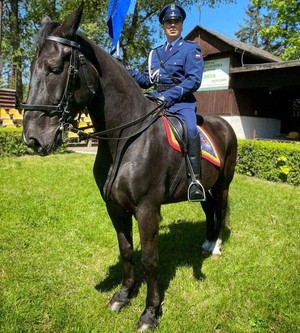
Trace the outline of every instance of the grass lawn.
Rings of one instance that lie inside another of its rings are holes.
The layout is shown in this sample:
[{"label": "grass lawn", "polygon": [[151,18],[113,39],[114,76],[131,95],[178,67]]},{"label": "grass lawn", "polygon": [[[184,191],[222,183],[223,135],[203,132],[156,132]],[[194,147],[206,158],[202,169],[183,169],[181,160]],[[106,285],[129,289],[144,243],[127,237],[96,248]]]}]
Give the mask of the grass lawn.
[{"label": "grass lawn", "polygon": [[[119,313],[112,313],[104,307],[121,282],[121,273],[116,236],[92,176],[93,155],[65,154],[42,158],[37,156],[0,159],[1,198],[0,203],[0,331],[5,333],[26,332],[110,332],[134,332],[139,317],[144,308],[146,289],[140,265],[140,244],[136,224],[134,230],[138,278],[137,295],[132,300],[131,305]],[[230,233],[223,246],[222,259],[214,260],[200,256],[205,234],[204,214],[198,204],[184,203],[164,206],[162,210],[163,217],[160,235],[160,249],[159,284],[163,299],[163,314],[157,332],[218,333],[275,332],[300,332],[300,274],[299,270],[300,188],[236,175],[231,188],[230,199],[231,212],[229,221]]]}]

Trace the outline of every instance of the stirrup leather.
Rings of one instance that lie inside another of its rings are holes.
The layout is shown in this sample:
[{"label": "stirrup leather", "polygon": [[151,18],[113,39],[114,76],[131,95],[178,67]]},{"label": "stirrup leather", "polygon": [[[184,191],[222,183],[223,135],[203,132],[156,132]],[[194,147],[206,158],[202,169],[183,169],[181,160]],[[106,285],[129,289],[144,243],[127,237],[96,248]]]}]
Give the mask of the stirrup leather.
[{"label": "stirrup leather", "polygon": [[[188,201],[191,202],[202,202],[206,201],[206,194],[202,184],[197,180],[195,179],[196,180],[191,180],[191,181],[188,187]],[[204,196],[200,199],[191,199],[190,196],[190,191],[192,186],[196,186],[201,188],[203,195]]]}]

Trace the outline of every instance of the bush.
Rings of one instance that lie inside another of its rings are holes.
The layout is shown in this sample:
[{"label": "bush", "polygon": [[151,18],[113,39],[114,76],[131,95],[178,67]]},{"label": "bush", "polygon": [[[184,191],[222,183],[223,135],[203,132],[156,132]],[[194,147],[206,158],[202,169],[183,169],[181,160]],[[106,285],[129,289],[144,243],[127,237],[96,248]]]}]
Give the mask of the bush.
[{"label": "bush", "polygon": [[29,153],[29,150],[26,145],[23,144],[22,139],[22,128],[16,128],[12,129],[8,128],[0,128],[0,157],[15,156],[21,156]]},{"label": "bush", "polygon": [[[17,156],[21,156],[29,154],[31,155],[34,154],[34,151],[25,145],[22,140],[22,132],[23,128],[4,128],[0,127],[0,157]],[[67,149],[67,145],[65,143],[54,153],[67,153],[71,152]]]},{"label": "bush", "polygon": [[272,181],[286,182],[295,185],[300,185],[300,144],[296,142],[286,143],[271,141],[247,140],[239,140],[238,149],[238,158],[236,170],[238,173],[261,178]]}]

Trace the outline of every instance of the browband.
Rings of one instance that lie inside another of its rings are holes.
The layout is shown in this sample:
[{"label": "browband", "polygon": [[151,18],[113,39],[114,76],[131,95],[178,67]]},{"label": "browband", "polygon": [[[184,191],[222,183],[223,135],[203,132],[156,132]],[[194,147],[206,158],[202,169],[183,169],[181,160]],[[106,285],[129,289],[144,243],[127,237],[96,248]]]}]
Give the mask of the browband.
[{"label": "browband", "polygon": [[75,48],[80,49],[80,46],[77,42],[62,38],[61,37],[53,36],[49,35],[51,36],[46,37],[46,40],[49,40],[61,43],[62,44],[70,46]]}]

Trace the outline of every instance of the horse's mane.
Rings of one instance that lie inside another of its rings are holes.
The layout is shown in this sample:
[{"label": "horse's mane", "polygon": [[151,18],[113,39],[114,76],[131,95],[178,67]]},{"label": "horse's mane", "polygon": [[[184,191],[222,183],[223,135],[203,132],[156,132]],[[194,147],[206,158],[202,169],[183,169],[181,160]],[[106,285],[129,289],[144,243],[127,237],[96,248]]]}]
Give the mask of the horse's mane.
[{"label": "horse's mane", "polygon": [[55,22],[49,21],[43,21],[43,23],[35,39],[35,42],[38,50],[40,50],[42,47],[44,43],[47,36],[49,36],[52,31],[60,25],[60,24]]}]

